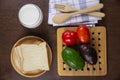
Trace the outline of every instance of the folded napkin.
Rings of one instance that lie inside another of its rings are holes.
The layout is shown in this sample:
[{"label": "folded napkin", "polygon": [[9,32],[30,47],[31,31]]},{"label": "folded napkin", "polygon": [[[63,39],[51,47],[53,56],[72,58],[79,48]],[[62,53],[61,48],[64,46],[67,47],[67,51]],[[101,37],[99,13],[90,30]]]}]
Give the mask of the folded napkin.
[{"label": "folded napkin", "polygon": [[69,20],[62,24],[55,24],[52,20],[53,17],[57,14],[61,13],[61,12],[54,9],[54,5],[56,4],[60,4],[64,3],[62,4],[67,4],[78,9],[84,9],[91,6],[98,4],[100,1],[98,0],[50,0],[49,3],[49,11],[48,24],[55,26],[60,26],[73,25],[88,24],[92,24],[93,25],[99,22],[97,21],[102,19],[101,18],[90,16],[85,14],[79,15],[73,17]]}]

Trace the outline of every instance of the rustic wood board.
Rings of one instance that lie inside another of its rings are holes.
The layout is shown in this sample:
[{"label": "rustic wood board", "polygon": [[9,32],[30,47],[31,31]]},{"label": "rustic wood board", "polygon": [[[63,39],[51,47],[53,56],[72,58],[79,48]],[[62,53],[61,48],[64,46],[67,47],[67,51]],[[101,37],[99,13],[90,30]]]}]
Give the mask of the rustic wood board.
[{"label": "rustic wood board", "polygon": [[107,61],[106,46],[106,28],[103,26],[96,26],[98,27],[93,27],[89,28],[91,37],[90,42],[91,42],[90,45],[96,49],[98,57],[98,61],[96,65],[90,65],[86,63],[85,62],[85,67],[83,69],[79,70],[76,71],[76,70],[70,68],[64,63],[62,58],[61,53],[63,49],[63,44],[62,39],[61,37],[63,32],[68,29],[71,30],[72,30],[76,31],[76,27],[69,27],[59,28],[57,31],[57,58],[58,70],[58,74],[61,76],[105,76],[107,73]]}]

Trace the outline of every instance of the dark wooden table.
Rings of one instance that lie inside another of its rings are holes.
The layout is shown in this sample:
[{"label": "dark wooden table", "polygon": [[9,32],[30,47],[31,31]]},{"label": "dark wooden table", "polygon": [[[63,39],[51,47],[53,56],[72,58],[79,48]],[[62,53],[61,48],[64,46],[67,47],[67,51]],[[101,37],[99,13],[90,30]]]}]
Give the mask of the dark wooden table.
[{"label": "dark wooden table", "polygon": [[[106,14],[106,17],[96,25],[101,25],[106,26],[107,30],[107,46],[108,68],[108,72],[106,76],[100,77],[62,77],[58,76],[57,71],[57,57],[56,59],[57,51],[56,34],[57,28],[53,28],[53,27],[48,25],[47,23],[48,17],[48,4],[49,0],[0,0],[0,80],[120,80],[120,0],[105,0],[101,1],[103,2],[105,6],[103,10]],[[46,40],[52,49],[53,55],[53,59],[50,71],[39,77],[31,79],[27,78],[24,77],[18,74],[13,68],[10,62],[10,55],[11,49],[14,43],[19,39],[28,35],[33,35],[38,36]],[[33,3],[38,5],[42,10],[44,15],[44,19],[42,24],[39,27],[35,29],[28,29],[23,27],[20,23],[18,19],[18,12],[21,6],[27,3]]]}]

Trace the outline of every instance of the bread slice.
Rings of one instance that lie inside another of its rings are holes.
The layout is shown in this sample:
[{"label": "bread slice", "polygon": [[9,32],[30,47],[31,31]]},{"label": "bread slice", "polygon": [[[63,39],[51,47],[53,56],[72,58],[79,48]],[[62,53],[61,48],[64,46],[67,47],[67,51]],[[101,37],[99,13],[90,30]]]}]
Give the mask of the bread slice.
[{"label": "bread slice", "polygon": [[23,71],[26,72],[37,70],[49,70],[48,59],[47,53],[46,44],[45,42],[41,43],[40,43],[39,47],[38,45],[30,44],[23,44],[20,46],[21,48],[22,53],[23,57]]},{"label": "bread slice", "polygon": [[49,70],[48,57],[46,45],[46,42],[43,42],[38,45],[34,44],[22,44],[16,47],[15,49],[15,53],[18,53],[16,56],[18,60],[17,61],[18,63],[16,64],[20,66],[20,68],[21,72],[25,74],[33,74],[38,73],[44,70],[48,71]]},{"label": "bread slice", "polygon": [[14,59],[15,64],[20,71],[22,68],[22,64],[23,60],[22,53],[20,49],[20,46],[16,46],[18,47],[15,47],[14,52],[14,56],[13,61]]}]

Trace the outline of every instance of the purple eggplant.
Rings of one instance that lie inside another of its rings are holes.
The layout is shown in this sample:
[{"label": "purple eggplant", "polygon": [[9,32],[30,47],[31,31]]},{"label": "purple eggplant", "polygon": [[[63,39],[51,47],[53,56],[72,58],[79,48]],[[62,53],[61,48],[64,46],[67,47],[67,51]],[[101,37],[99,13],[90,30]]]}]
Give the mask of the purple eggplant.
[{"label": "purple eggplant", "polygon": [[96,50],[87,44],[81,44],[83,45],[79,45],[79,48],[81,55],[85,61],[92,65],[95,65],[97,63],[98,57],[97,59],[97,54]]}]

